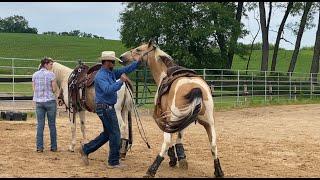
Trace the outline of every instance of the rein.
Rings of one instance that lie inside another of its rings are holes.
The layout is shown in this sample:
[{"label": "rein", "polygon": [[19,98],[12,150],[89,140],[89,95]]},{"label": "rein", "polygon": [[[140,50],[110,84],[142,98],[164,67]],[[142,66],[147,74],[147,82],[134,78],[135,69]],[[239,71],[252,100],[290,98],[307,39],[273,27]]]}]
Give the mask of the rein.
[{"label": "rein", "polygon": [[[134,100],[133,95],[129,87],[128,88],[128,84],[125,82],[126,87],[128,90],[132,100],[134,106],[132,107],[134,107],[134,111],[136,119],[137,125],[139,132],[140,135],[142,139],[146,144],[149,149],[151,148],[151,147],[148,142],[147,138],[145,134],[145,132],[142,125],[141,120],[140,118],[137,110],[136,107]],[[144,138],[142,135],[140,128],[141,125],[141,128],[143,132]],[[139,124],[138,122],[139,120]],[[140,126],[139,125],[140,123]]]}]

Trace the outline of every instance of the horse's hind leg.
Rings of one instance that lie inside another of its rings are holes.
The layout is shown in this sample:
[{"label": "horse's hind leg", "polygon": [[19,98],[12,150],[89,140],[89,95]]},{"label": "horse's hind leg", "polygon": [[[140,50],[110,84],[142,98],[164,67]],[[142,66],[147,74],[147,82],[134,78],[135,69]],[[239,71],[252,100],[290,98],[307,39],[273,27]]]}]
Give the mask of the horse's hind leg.
[{"label": "horse's hind leg", "polygon": [[85,115],[85,111],[81,111],[80,110],[79,115],[81,126],[81,130],[83,138],[82,144],[83,143],[87,143],[86,128],[86,122]]},{"label": "horse's hind leg", "polygon": [[164,156],[167,152],[171,143],[171,139],[172,135],[169,133],[165,133],[164,131],[164,141],[162,145],[161,151],[160,152],[157,156],[153,163],[148,169],[145,176],[143,177],[154,177],[160,165],[164,159]]},{"label": "horse's hind leg", "polygon": [[[223,177],[224,175],[224,174],[221,167],[218,156],[217,152],[216,137],[216,133],[214,128],[214,124],[212,123],[200,123],[203,125],[207,132],[211,147],[211,152],[214,159],[214,169],[215,167],[214,175],[217,177]],[[213,122],[212,120],[211,122]]]},{"label": "horse's hind leg", "polygon": [[188,165],[186,157],[184,150],[182,138],[183,138],[183,133],[184,131],[183,130],[178,133],[177,140],[175,146],[177,156],[179,164],[179,167],[183,169],[188,169]]}]

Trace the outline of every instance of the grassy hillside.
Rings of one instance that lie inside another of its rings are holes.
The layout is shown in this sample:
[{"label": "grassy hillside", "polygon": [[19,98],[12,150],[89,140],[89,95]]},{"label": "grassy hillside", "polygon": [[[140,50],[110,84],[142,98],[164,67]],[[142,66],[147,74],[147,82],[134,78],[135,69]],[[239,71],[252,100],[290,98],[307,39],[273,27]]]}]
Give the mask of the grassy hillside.
[{"label": "grassy hillside", "polygon": [[[97,58],[99,57],[102,51],[109,50],[115,51],[117,56],[118,56],[127,50],[121,42],[117,40],[109,40],[85,38],[81,38],[69,36],[55,36],[31,34],[9,33],[0,33],[0,57],[30,58],[39,60],[45,56],[48,56],[58,60],[72,61],[69,64],[62,63],[70,67],[74,67],[79,59],[86,61],[98,62]],[[303,73],[309,73],[313,52],[311,49],[302,49],[299,54],[295,70],[294,72]],[[288,68],[292,54],[292,51],[288,50],[279,50],[278,61],[276,70],[286,72]],[[261,50],[255,50],[252,55],[249,70],[259,70],[261,61]],[[235,70],[239,69],[244,71],[246,68],[247,59],[244,60],[235,55],[232,68]],[[34,61],[16,61],[15,66],[32,67],[36,67],[40,62]],[[19,69],[16,73],[21,74],[30,74],[35,71],[32,69]],[[0,66],[11,66],[11,61],[0,59]],[[0,74],[11,74],[11,69],[0,68]],[[271,66],[271,60],[273,51],[269,51],[269,70]]]},{"label": "grassy hillside", "polygon": [[[299,53],[296,65],[294,72],[297,73],[309,73],[313,55],[313,50],[309,49],[301,49]],[[293,51],[294,50],[280,50],[278,53],[276,71],[282,71],[287,72],[291,59]],[[261,51],[259,50],[254,50],[252,54],[248,69],[251,70],[260,70],[261,62]],[[236,70],[240,69],[241,70],[245,70],[246,68],[248,57],[245,58],[247,59],[242,59],[238,56],[235,56],[233,62],[232,69]],[[269,63],[268,67],[270,71],[271,68],[273,50],[269,50]]]},{"label": "grassy hillside", "polygon": [[[28,58],[35,59],[40,59],[46,56],[51,57],[54,59],[61,60],[76,62],[80,59],[86,61],[98,62],[98,58],[101,54],[101,52],[107,50],[116,52],[116,56],[118,56],[127,50],[120,41],[116,40],[90,39],[92,38],[81,38],[69,36],[57,36],[41,35],[31,34],[9,33],[0,33],[0,57]],[[36,66],[40,63],[36,61],[15,61],[15,66],[38,67]],[[11,66],[11,61],[7,60],[0,59],[0,66]],[[5,74],[12,71],[8,70],[10,69],[1,68],[0,71],[1,74]],[[21,70],[18,72],[25,72],[29,73],[35,70]],[[75,65],[70,64],[71,67]]]}]

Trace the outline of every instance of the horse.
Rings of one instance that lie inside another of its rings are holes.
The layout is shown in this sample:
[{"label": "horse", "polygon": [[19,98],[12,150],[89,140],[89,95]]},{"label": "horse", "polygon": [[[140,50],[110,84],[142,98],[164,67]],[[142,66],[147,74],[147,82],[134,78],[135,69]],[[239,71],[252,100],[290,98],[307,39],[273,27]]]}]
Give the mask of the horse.
[{"label": "horse", "polygon": [[[114,106],[118,120],[119,125],[121,134],[121,147],[120,151],[121,159],[124,159],[128,150],[128,145],[130,145],[130,134],[128,124],[128,120],[131,120],[131,111],[133,107],[133,97],[129,94],[133,94],[132,93],[132,85],[130,81],[127,88],[125,82],[117,92],[117,102]],[[61,64],[57,62],[53,62],[53,66],[51,71],[55,74],[56,78],[57,85],[59,89],[55,95],[61,97],[66,107],[70,113],[70,107],[68,107],[69,101],[71,100],[68,94],[68,81],[69,77],[73,70],[72,69]],[[82,109],[78,112],[74,113],[79,114],[82,136],[82,142],[88,142],[86,134],[86,127],[85,110],[92,111],[88,109]],[[86,104],[90,107],[95,107],[95,90],[94,85],[86,88]],[[68,150],[74,153],[76,142],[76,122],[70,119],[70,122],[72,138]]]},{"label": "horse", "polygon": [[[171,56],[160,49],[152,40],[147,43],[143,43],[139,46],[128,51],[122,54],[120,57],[124,65],[136,58],[142,58],[142,62],[146,63],[150,70],[157,87],[157,91],[154,98],[155,109],[154,110],[153,117],[159,127],[163,132],[164,141],[163,141],[161,150],[152,164],[148,169],[144,177],[154,177],[161,163],[164,159],[164,155],[168,155],[170,159],[169,164],[170,168],[176,166],[178,160],[180,169],[188,169],[188,165],[184,151],[183,142],[183,133],[186,127],[193,122],[198,121],[205,129],[208,136],[211,149],[211,153],[214,160],[214,175],[217,177],[223,177],[224,175],[219,161],[216,140],[216,136],[214,120],[214,105],[211,93],[210,88],[206,82],[202,77],[196,75],[196,73],[175,64]],[[172,141],[175,135],[177,135],[176,142]]]}]

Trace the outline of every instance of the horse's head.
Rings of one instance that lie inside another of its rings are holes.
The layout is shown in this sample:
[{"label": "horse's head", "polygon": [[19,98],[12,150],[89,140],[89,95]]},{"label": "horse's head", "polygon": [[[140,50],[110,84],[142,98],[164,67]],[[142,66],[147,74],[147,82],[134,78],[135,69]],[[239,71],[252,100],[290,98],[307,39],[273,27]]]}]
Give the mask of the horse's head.
[{"label": "horse's head", "polygon": [[145,63],[150,64],[150,61],[155,60],[157,61],[158,60],[162,61],[166,66],[171,66],[173,63],[173,61],[172,57],[167,54],[158,47],[155,42],[151,39],[148,43],[141,43],[143,44],[126,52],[121,55],[120,58],[123,62],[122,64],[125,65],[136,59],[142,58],[142,62],[147,62]]},{"label": "horse's head", "polygon": [[121,55],[120,58],[123,62],[121,63],[124,65],[128,64],[135,59],[137,59],[142,58],[142,62],[148,62],[148,56],[152,54],[153,54],[157,47],[154,42],[150,40],[149,43],[142,43],[141,45],[126,52]]}]

